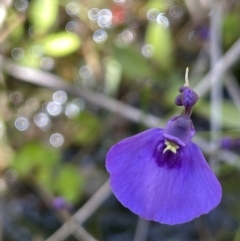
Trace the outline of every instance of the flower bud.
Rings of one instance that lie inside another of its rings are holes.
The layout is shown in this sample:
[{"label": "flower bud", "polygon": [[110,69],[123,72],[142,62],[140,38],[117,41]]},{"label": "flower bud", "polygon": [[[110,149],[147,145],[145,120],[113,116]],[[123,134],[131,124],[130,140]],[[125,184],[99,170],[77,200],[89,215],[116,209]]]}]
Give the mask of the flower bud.
[{"label": "flower bud", "polygon": [[180,94],[176,97],[175,102],[175,104],[179,106],[189,107],[193,107],[196,103],[199,97],[198,96],[191,88],[183,86],[182,88],[181,86],[179,90]]}]

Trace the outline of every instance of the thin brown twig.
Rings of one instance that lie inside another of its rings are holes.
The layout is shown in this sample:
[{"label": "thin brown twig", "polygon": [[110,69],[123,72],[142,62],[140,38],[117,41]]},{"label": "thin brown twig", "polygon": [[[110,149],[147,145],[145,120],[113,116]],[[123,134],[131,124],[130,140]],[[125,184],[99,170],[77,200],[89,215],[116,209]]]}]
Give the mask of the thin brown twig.
[{"label": "thin brown twig", "polygon": [[[84,241],[97,241],[97,239],[96,239],[89,234],[81,225],[75,223],[72,233],[73,236],[79,240]],[[58,241],[60,241],[59,238]]]},{"label": "thin brown twig", "polygon": [[[51,211],[52,210],[62,224],[63,223],[69,221],[71,217],[71,214],[66,210],[59,211],[55,210],[52,209],[52,201],[54,197],[53,196],[51,192],[43,186],[37,183],[36,183],[32,186],[40,196],[41,198],[48,207]],[[74,224],[76,225],[73,225],[72,234],[77,240],[82,241],[82,240],[87,241],[98,241],[90,235],[85,229],[78,224]]]},{"label": "thin brown twig", "polygon": [[83,98],[87,101],[110,111],[121,115],[130,120],[134,122],[141,123],[147,126],[160,126],[164,124],[160,119],[154,116],[149,114],[145,114],[141,111],[135,108],[118,101],[99,93],[94,93],[92,90],[80,88],[69,83],[60,77],[50,73],[40,70],[34,69],[27,67],[20,66],[14,63],[14,62],[2,57],[2,61],[0,60],[6,71],[12,76],[23,81],[49,88],[55,90],[63,90],[75,96],[79,96]]},{"label": "thin brown twig", "polygon": [[134,241],[145,241],[147,237],[148,232],[150,223],[149,221],[141,218],[138,219],[136,230],[135,233],[133,240]]},{"label": "thin brown twig", "polygon": [[96,210],[99,206],[101,206],[104,201],[110,196],[111,192],[110,186],[109,185],[109,181],[106,181],[90,199],[75,213],[69,221],[65,223],[53,234],[45,241],[61,241],[67,238],[71,233],[75,231],[75,229],[79,227],[75,223],[79,224],[80,225],[86,221]]},{"label": "thin brown twig", "polygon": [[[222,115],[222,85],[223,87],[222,80],[222,76],[217,76],[212,72],[211,79],[211,99],[210,103],[211,107],[210,118],[211,140],[210,144],[212,149],[218,149],[217,141],[220,137],[221,124],[222,120],[221,121]],[[222,14],[222,6],[223,8],[222,2],[213,1],[211,2],[210,31],[210,52],[209,50],[210,55],[211,69],[213,69],[215,65],[222,55],[221,42],[222,37],[221,36]],[[217,170],[218,164],[216,160],[216,152],[213,152],[210,157],[210,164],[213,170]]]}]

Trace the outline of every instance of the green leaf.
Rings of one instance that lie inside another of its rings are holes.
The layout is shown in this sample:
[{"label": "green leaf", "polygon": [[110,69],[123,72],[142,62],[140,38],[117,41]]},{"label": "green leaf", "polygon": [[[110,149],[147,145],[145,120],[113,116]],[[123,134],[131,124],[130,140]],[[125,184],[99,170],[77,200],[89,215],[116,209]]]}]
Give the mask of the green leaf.
[{"label": "green leaf", "polygon": [[54,178],[53,187],[54,191],[59,195],[65,197],[69,202],[73,203],[77,201],[81,195],[83,190],[83,186],[84,180],[82,175],[80,172],[74,165],[70,164],[65,164],[67,165],[62,166],[58,173],[57,174]]},{"label": "green leaf", "polygon": [[23,39],[24,31],[24,27],[21,23],[21,25],[19,25],[15,28],[11,32],[9,35],[9,37],[11,44],[16,45],[18,45],[21,40]]},{"label": "green leaf", "polygon": [[41,169],[44,166],[48,168],[50,168],[56,163],[59,158],[59,155],[56,149],[50,148],[47,147],[38,143],[32,142],[25,145],[19,150],[17,151],[14,159],[12,165],[12,167],[16,169],[20,176],[25,176],[29,174],[33,171]]},{"label": "green leaf", "polygon": [[105,92],[111,95],[115,95],[118,89],[120,83],[121,77],[121,73],[122,71],[121,66],[119,62],[112,58],[106,58],[104,59],[105,73],[105,79],[104,77],[105,83]]},{"label": "green leaf", "polygon": [[31,52],[27,51],[26,51],[23,57],[24,58],[22,58],[18,61],[23,65],[35,68],[38,68],[40,64],[40,60],[39,57],[34,56]]},{"label": "green leaf", "polygon": [[[224,128],[239,128],[239,124],[240,114],[238,110],[230,101],[226,100],[224,100],[222,104],[222,124]],[[207,101],[203,99],[200,99],[197,104],[198,105],[194,106],[194,112],[208,119],[210,115],[210,103]]]},{"label": "green leaf", "polygon": [[94,143],[99,137],[102,129],[101,127],[101,123],[96,115],[91,114],[90,112],[84,111],[73,121],[76,121],[77,123],[77,128],[74,133],[75,134],[73,138],[74,140],[82,145],[86,145]]},{"label": "green leaf", "polygon": [[171,2],[167,3],[169,2],[167,1],[151,0],[149,2],[148,0],[144,6],[144,9],[148,10],[153,9],[157,9],[161,12],[166,12],[168,10],[170,3]]},{"label": "green leaf", "polygon": [[44,54],[54,57],[62,57],[67,55],[75,51],[80,48],[81,42],[81,41],[78,36],[72,33],[64,32],[58,32],[60,33],[55,33],[47,36],[37,43],[41,45],[42,45],[44,50]]},{"label": "green leaf", "polygon": [[147,61],[143,55],[141,55],[141,51],[138,51],[133,48],[129,46],[130,47],[120,48],[115,47],[115,56],[118,61],[121,65],[122,66],[123,74],[130,78],[143,78],[151,76],[152,72]]},{"label": "green leaf", "polygon": [[33,0],[35,1],[31,1],[30,8],[29,18],[32,25],[33,26],[34,34],[41,35],[48,31],[53,25],[55,22],[57,18],[58,10],[58,1],[56,0]]},{"label": "green leaf", "polygon": [[238,38],[239,38],[240,32],[239,24],[240,20],[240,16],[239,12],[233,12],[227,15],[226,16],[223,22],[223,32],[222,30],[223,36],[223,41],[224,45],[228,48],[231,47]]},{"label": "green leaf", "polygon": [[166,28],[156,23],[149,23],[147,28],[145,40],[146,44],[150,44],[153,45],[155,50],[152,58],[162,69],[167,70],[171,68],[172,67],[173,59],[173,53],[172,55],[173,49],[173,44],[171,35],[170,30],[169,28]]}]

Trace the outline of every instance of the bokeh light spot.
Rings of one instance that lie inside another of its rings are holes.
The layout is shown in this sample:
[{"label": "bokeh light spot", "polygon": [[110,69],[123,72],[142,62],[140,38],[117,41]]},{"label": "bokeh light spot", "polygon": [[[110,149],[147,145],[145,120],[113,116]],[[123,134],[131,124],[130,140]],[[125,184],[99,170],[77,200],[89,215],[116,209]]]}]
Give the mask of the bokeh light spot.
[{"label": "bokeh light spot", "polygon": [[65,103],[67,101],[68,97],[66,92],[64,91],[56,91],[53,95],[53,99],[56,103],[61,104]]},{"label": "bokeh light spot", "polygon": [[12,183],[16,181],[18,177],[17,172],[13,169],[9,169],[4,173],[4,177],[6,181]]},{"label": "bokeh light spot", "polygon": [[161,12],[157,9],[150,9],[149,11],[148,9],[147,15],[147,19],[150,21],[156,21],[158,16],[160,13]]},{"label": "bokeh light spot", "polygon": [[21,103],[23,99],[22,93],[18,92],[20,91],[14,91],[16,92],[12,92],[10,95],[10,100],[13,104],[17,105]]},{"label": "bokeh light spot", "polygon": [[41,57],[44,53],[44,50],[42,46],[40,45],[36,45],[32,47],[32,54],[37,57]]},{"label": "bokeh light spot", "polygon": [[24,131],[28,129],[29,125],[29,120],[25,117],[20,117],[16,119],[15,123],[15,127],[20,131]]},{"label": "bokeh light spot", "polygon": [[37,113],[34,117],[34,121],[37,126],[41,128],[47,127],[49,125],[50,121],[50,120],[47,114],[40,112],[42,113]]},{"label": "bokeh light spot", "polygon": [[18,47],[16,49],[15,47],[12,51],[12,56],[15,60],[19,60],[23,58],[24,54],[24,50],[22,48]]},{"label": "bokeh light spot", "polygon": [[65,108],[65,112],[66,116],[70,118],[74,118],[80,113],[80,109],[79,106],[74,103],[70,103],[68,104],[67,104]]},{"label": "bokeh light spot", "polygon": [[88,11],[88,16],[91,21],[95,21],[95,23],[98,19],[99,14],[98,16],[98,14],[100,10],[97,8],[93,8]]},{"label": "bokeh light spot", "polygon": [[142,54],[147,58],[151,58],[154,54],[154,50],[155,50],[154,46],[150,44],[147,44],[143,46],[142,49]]},{"label": "bokeh light spot", "polygon": [[130,44],[134,39],[134,33],[133,31],[129,29],[127,29],[123,30],[114,40],[114,43],[118,46],[124,46]]},{"label": "bokeh light spot", "polygon": [[38,99],[33,97],[31,98],[29,98],[26,102],[26,106],[30,108],[31,108],[32,111],[34,111],[38,109],[40,105],[40,103]]},{"label": "bokeh light spot", "polygon": [[64,142],[64,136],[62,134],[58,133],[55,133],[51,135],[50,138],[50,142],[53,146],[57,147],[61,146]]},{"label": "bokeh light spot", "polygon": [[28,2],[27,0],[16,0],[15,2],[15,6],[16,10],[20,12],[24,12],[27,8],[29,3]]},{"label": "bokeh light spot", "polygon": [[181,18],[183,16],[184,12],[182,8],[183,7],[177,6],[179,5],[176,5],[172,6],[169,10],[169,14],[172,19],[177,20]]},{"label": "bokeh light spot", "polygon": [[100,28],[109,28],[111,26],[112,22],[112,12],[108,9],[103,9],[99,11],[98,14],[98,24]]},{"label": "bokeh light spot", "polygon": [[109,28],[111,25],[111,18],[107,16],[100,16],[98,19],[98,24],[100,28]]},{"label": "bokeh light spot", "polygon": [[105,42],[108,36],[107,35],[106,31],[102,30],[96,30],[93,34],[93,40],[97,43],[101,43]]},{"label": "bokeh light spot", "polygon": [[156,20],[158,24],[166,28],[169,26],[169,22],[167,18],[167,17],[164,16],[163,13],[161,13],[158,15]]},{"label": "bokeh light spot", "polygon": [[91,66],[85,65],[87,66],[82,66],[79,71],[80,76],[84,79],[90,79],[93,75],[93,70]]},{"label": "bokeh light spot", "polygon": [[67,23],[65,28],[67,32],[76,32],[74,33],[78,32],[79,27],[79,23],[75,21],[71,21]]},{"label": "bokeh light spot", "polygon": [[73,2],[71,3],[70,3],[66,6],[66,10],[67,14],[71,16],[76,15],[79,11],[79,5],[77,3]]},{"label": "bokeh light spot", "polygon": [[57,116],[58,115],[62,112],[62,108],[61,105],[53,101],[51,103],[50,101],[47,105],[47,109],[46,107],[48,113],[53,116]]},{"label": "bokeh light spot", "polygon": [[43,69],[48,70],[52,70],[54,68],[55,64],[54,60],[50,57],[42,57],[40,61],[40,65]]}]

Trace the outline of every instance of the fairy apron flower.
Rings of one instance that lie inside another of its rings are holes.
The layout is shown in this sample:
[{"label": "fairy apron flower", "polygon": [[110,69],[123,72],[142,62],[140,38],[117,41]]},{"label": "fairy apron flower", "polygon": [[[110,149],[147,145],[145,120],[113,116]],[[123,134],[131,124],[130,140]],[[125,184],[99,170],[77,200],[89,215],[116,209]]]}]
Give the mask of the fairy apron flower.
[{"label": "fairy apron flower", "polygon": [[189,86],[187,81],[186,85],[179,89],[180,94],[176,98],[175,103],[185,107],[185,112],[181,115],[170,119],[164,129],[154,128],[148,130],[129,138],[123,140],[113,146],[109,151],[106,158],[106,166],[107,170],[110,174],[110,183],[112,191],[120,202],[126,207],[143,218],[171,225],[187,222],[203,214],[207,213],[219,204],[222,194],[221,186],[206,161],[198,146],[191,141],[195,131],[190,117],[193,105],[197,102],[198,96]]}]

